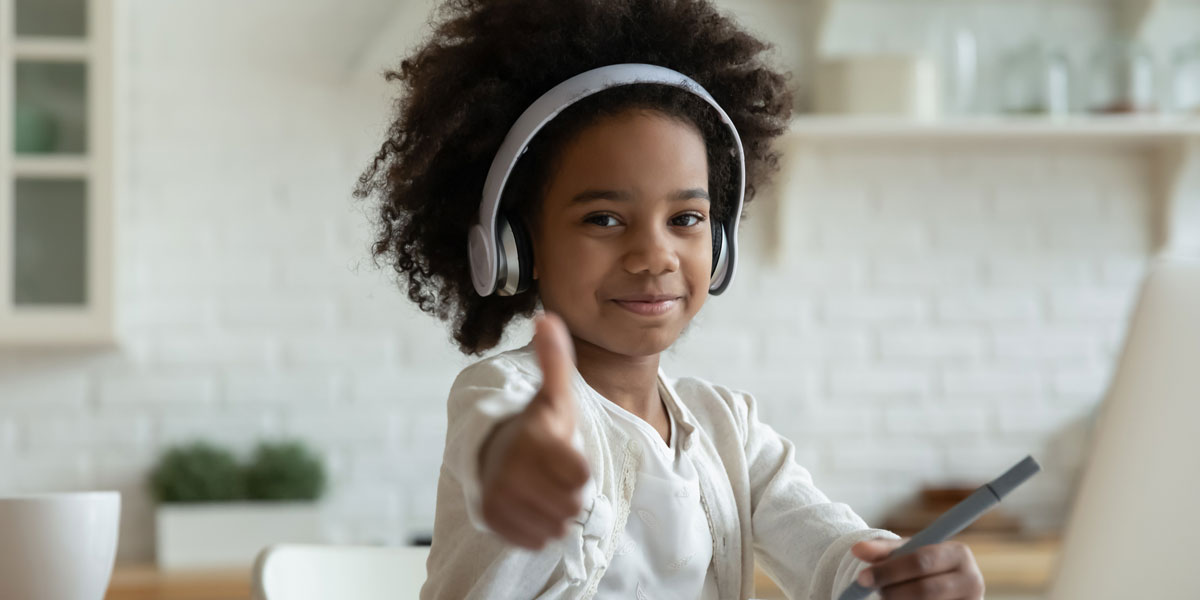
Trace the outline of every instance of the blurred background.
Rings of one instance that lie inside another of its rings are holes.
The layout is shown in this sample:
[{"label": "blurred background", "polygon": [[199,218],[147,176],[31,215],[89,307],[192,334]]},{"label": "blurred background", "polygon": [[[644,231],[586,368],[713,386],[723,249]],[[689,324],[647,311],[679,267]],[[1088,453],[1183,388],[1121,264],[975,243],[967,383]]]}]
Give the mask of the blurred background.
[{"label": "blurred background", "polygon": [[[445,395],[459,370],[474,360],[456,353],[442,324],[414,310],[388,274],[370,260],[370,209],[350,192],[383,138],[395,92],[381,75],[423,36],[431,3],[424,0],[0,0],[0,448],[0,494],[87,489],[119,489],[123,500],[119,562],[154,565],[162,526],[151,476],[169,449],[203,439],[244,461],[263,440],[300,440],[326,469],[314,536],[334,543],[402,545],[430,535],[445,431]],[[777,46],[774,61],[793,73],[797,112],[776,184],[748,206],[738,278],[728,293],[712,300],[663,364],[672,376],[694,375],[754,393],[767,423],[792,440],[819,488],[875,525],[899,530],[927,522],[926,514],[1033,453],[1046,471],[1011,496],[975,533],[1043,543],[1061,533],[1098,405],[1104,398],[1148,261],[1163,249],[1195,241],[1196,176],[1200,130],[1200,0],[720,0],[718,4]],[[1034,560],[1013,585],[1034,589],[1044,581],[1046,563]],[[529,328],[512,330],[502,350],[526,343]],[[1031,546],[1011,546],[1008,555],[1026,561]]]}]

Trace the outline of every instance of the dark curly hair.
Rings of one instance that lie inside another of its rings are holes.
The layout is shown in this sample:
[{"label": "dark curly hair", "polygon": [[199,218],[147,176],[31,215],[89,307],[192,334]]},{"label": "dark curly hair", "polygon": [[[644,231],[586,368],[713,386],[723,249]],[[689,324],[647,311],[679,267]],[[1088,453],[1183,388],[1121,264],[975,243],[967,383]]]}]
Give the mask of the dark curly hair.
[{"label": "dark curly hair", "polygon": [[[399,80],[405,89],[394,105],[395,117],[370,166],[360,176],[353,195],[358,198],[377,197],[377,236],[371,249],[377,262],[383,257],[406,286],[408,295],[422,310],[452,324],[454,339],[463,353],[479,355],[498,344],[507,325],[517,315],[532,317],[538,306],[537,281],[525,294],[479,297],[470,280],[467,233],[478,212],[487,171],[509,128],[531,103],[556,84],[587,70],[616,63],[650,63],[681,71],[701,84],[730,116],[742,139],[746,162],[746,202],[779,166],[770,142],[786,130],[793,103],[786,76],[769,67],[765,54],[774,46],[744,31],[731,16],[722,13],[707,0],[447,0],[434,12],[432,35],[394,70],[384,71],[387,81]],[[534,224],[561,149],[589,125],[631,109],[652,110],[698,128],[707,144],[713,224],[731,217],[735,196],[731,138],[708,103],[672,86],[639,84],[611,88],[575,103],[539,132],[509,178],[501,203],[504,209]]]}]

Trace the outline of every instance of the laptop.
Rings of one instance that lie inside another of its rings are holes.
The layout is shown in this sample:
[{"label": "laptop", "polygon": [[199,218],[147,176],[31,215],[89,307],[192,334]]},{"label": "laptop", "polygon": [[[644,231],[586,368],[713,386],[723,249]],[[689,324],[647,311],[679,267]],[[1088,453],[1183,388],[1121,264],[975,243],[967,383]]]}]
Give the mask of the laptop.
[{"label": "laptop", "polygon": [[1200,395],[1200,257],[1163,257],[1151,261],[1108,395],[1101,406],[1082,475],[1067,520],[1061,553],[1051,579],[1048,600],[1200,598]]}]

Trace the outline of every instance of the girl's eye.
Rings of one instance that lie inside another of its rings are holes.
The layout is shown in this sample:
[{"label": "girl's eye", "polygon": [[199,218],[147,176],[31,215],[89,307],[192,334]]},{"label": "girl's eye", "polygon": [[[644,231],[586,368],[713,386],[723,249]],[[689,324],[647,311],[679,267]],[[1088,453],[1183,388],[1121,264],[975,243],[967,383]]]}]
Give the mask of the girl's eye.
[{"label": "girl's eye", "polygon": [[584,218],[584,222],[598,225],[604,227],[610,225],[609,221],[615,224],[617,220],[612,214],[592,214]]},{"label": "girl's eye", "polygon": [[[677,216],[674,220],[680,225],[686,227],[697,225],[705,220],[704,215],[697,213],[688,213]],[[678,221],[682,219],[693,219],[695,220],[688,223],[682,223]]]}]

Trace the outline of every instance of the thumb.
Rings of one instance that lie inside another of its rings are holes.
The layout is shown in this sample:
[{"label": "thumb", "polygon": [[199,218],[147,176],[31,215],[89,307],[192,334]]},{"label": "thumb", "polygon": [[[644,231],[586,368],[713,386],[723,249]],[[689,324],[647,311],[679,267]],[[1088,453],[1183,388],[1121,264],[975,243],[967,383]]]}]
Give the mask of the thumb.
[{"label": "thumb", "polygon": [[852,546],[851,551],[854,556],[866,562],[873,563],[886,559],[892,551],[906,543],[910,539],[906,537],[898,540],[883,538],[877,538],[856,543]]},{"label": "thumb", "polygon": [[538,356],[539,363],[543,376],[542,388],[538,396],[541,401],[569,416],[572,427],[574,423],[575,405],[570,386],[574,357],[573,345],[568,331],[561,318],[552,313],[545,313],[535,322],[534,348]]}]

